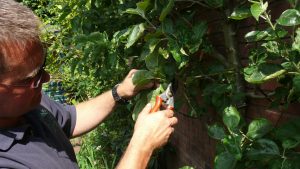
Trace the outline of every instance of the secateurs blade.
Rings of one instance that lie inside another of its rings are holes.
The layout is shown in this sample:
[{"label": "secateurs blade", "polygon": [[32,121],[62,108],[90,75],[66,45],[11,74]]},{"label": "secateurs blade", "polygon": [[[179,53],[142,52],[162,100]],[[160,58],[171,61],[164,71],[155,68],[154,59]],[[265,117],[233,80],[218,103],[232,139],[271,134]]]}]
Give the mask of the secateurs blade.
[{"label": "secateurs blade", "polygon": [[173,89],[172,83],[170,83],[165,91],[161,94],[157,96],[156,95],[156,100],[155,104],[151,110],[150,112],[155,112],[159,110],[161,108],[159,107],[164,107],[166,109],[174,110],[174,93],[172,89]]}]

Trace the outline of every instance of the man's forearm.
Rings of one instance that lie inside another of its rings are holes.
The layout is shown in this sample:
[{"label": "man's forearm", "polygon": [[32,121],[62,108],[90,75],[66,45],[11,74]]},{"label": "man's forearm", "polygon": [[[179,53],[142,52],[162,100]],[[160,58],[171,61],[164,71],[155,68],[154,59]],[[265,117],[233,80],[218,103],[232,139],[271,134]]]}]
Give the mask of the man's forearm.
[{"label": "man's forearm", "polygon": [[140,142],[138,138],[134,137],[133,137],[130,142],[126,150],[126,151],[121,160],[116,168],[117,169],[144,169],[146,168],[153,151],[149,148],[147,148]]},{"label": "man's forearm", "polygon": [[111,90],[110,90],[90,100],[80,103],[76,106],[77,115],[75,128],[72,136],[75,137],[81,135],[90,131],[96,127],[100,123],[112,112],[116,104],[112,96]]}]

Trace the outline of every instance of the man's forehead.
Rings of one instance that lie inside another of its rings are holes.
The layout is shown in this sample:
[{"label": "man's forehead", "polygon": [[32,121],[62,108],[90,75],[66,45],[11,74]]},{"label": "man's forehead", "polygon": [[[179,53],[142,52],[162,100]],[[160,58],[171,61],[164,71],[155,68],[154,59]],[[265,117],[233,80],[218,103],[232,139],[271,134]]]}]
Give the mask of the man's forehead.
[{"label": "man's forehead", "polygon": [[9,43],[2,45],[1,46],[2,53],[4,54],[5,60],[4,66],[8,68],[6,72],[18,72],[17,76],[20,76],[19,75],[24,77],[24,75],[29,76],[35,73],[37,68],[38,70],[43,63],[44,59],[43,48],[41,44],[42,43],[40,43],[29,42],[25,44],[15,43]]}]

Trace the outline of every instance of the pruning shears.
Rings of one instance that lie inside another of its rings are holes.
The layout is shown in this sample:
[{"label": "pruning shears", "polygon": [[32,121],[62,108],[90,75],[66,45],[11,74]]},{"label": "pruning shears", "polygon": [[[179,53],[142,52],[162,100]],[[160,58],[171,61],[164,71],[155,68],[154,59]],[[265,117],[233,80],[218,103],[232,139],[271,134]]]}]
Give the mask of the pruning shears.
[{"label": "pruning shears", "polygon": [[173,88],[172,83],[170,83],[165,91],[161,94],[157,96],[156,95],[156,100],[155,104],[151,110],[150,112],[157,112],[160,108],[161,106],[165,108],[165,109],[174,110],[174,92]]}]

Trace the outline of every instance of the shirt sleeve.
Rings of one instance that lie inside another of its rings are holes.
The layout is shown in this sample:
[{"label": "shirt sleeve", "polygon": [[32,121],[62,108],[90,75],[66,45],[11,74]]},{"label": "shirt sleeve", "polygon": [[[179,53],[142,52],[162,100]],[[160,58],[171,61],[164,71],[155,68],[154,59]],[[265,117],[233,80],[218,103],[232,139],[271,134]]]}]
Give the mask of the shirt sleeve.
[{"label": "shirt sleeve", "polygon": [[76,123],[76,110],[75,106],[71,105],[67,105],[56,102],[55,101],[50,99],[47,95],[42,92],[41,106],[42,106],[48,110],[56,119],[58,123],[61,127],[65,133],[69,138],[71,137],[75,127]]}]

